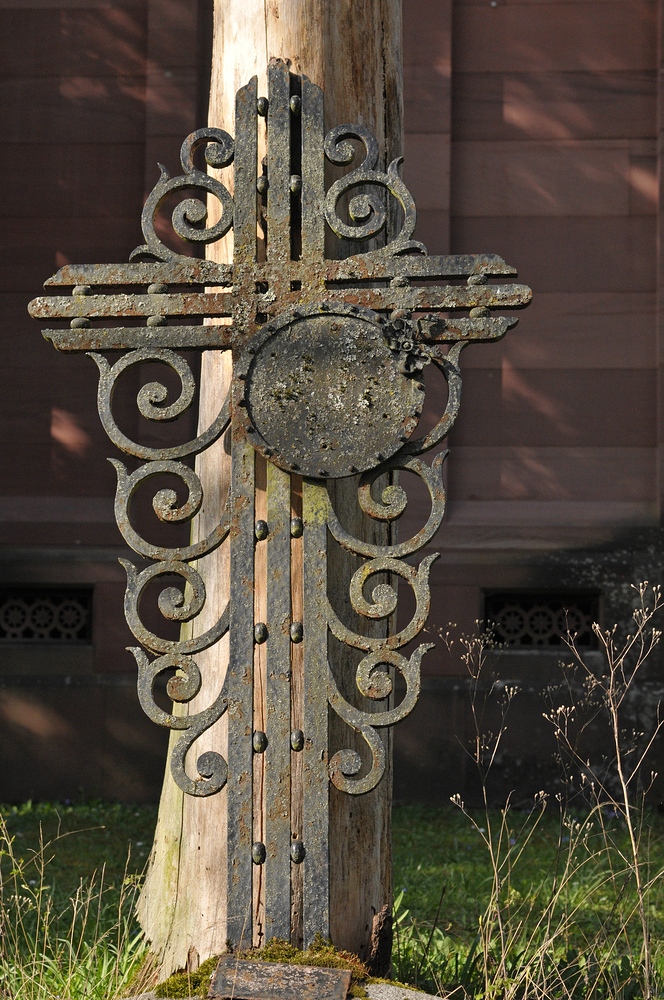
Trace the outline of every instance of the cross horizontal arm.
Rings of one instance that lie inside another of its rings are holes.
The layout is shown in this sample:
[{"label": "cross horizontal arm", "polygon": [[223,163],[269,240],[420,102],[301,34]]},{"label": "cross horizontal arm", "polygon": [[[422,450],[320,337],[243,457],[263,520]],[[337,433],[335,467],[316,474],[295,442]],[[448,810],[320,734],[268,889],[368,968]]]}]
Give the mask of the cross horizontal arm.
[{"label": "cross horizontal arm", "polygon": [[412,279],[425,278],[467,277],[473,275],[517,275],[516,269],[509,265],[497,254],[431,256],[422,254],[409,254],[401,256],[389,256],[379,251],[350,257],[343,260],[325,262],[326,281],[371,280],[388,280],[394,277],[404,276]]},{"label": "cross horizontal arm", "polygon": [[215,316],[228,317],[232,315],[232,307],[229,292],[198,293],[135,294],[87,295],[39,297],[30,302],[29,311],[32,317],[42,319],[65,319],[84,317],[91,319],[108,317],[193,316]]},{"label": "cross horizontal arm", "polygon": [[398,296],[398,307],[408,311],[466,309],[479,307],[494,308],[516,308],[526,306],[530,301],[532,294],[530,288],[524,285],[508,285],[450,286],[409,287],[394,288],[345,288],[343,298],[347,302],[379,310],[394,308]]},{"label": "cross horizontal arm", "polygon": [[51,277],[44,282],[44,287],[60,286],[93,285],[147,285],[155,283],[213,285],[227,286],[233,283],[233,266],[192,257],[188,260],[148,263],[90,264],[71,264],[63,266]]},{"label": "cross horizontal arm", "polygon": [[142,348],[207,349],[227,349],[231,347],[233,327],[229,325],[201,325],[197,326],[167,326],[147,327],[143,326],[107,328],[65,329],[47,329],[42,331],[44,338],[52,343],[57,350],[68,352],[75,352],[129,350]]}]

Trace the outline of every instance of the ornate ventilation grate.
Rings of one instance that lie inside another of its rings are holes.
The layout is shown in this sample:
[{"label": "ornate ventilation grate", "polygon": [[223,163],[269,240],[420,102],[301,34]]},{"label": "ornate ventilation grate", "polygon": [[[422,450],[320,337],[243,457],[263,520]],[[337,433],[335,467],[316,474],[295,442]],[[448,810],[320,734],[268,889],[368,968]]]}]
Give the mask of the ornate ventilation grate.
[{"label": "ornate ventilation grate", "polygon": [[500,592],[485,594],[485,628],[491,628],[498,642],[516,648],[564,647],[564,636],[569,632],[576,635],[576,645],[594,649],[596,642],[591,626],[599,617],[599,596],[587,593],[515,592]]},{"label": "ornate ventilation grate", "polygon": [[92,635],[92,591],[84,588],[73,589],[13,588],[0,589],[0,642],[37,642],[90,643]]}]

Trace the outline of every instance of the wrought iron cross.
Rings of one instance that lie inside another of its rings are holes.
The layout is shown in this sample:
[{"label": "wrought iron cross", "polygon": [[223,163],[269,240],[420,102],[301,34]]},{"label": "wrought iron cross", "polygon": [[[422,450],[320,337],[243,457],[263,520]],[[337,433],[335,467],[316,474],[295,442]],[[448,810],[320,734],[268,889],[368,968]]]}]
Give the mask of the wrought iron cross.
[{"label": "wrought iron cross", "polygon": [[[239,942],[252,908],[252,865],[264,865],[266,934],[289,938],[291,864],[303,864],[304,943],[329,928],[328,782],[349,795],[367,793],[379,783],[387,762],[379,730],[405,717],[417,703],[421,659],[431,645],[422,643],[408,658],[398,651],[421,633],[430,607],[428,575],[435,554],[415,566],[406,560],[431,540],[444,517],[443,453],[428,466],[420,456],[444,440],[458,413],[461,387],[460,352],[468,342],[500,339],[517,319],[490,311],[527,305],[531,291],[522,284],[489,284],[488,277],[516,274],[496,255],[430,256],[414,236],[415,204],[399,174],[400,158],[379,171],[377,141],[363,125],[341,125],[324,135],[323,92],[304,77],[292,76],[284,62],[272,61],[268,70],[268,98],[259,97],[255,78],[236,95],[235,139],[219,128],[202,128],[186,138],[181,151],[182,175],[171,178],[165,167],[141,214],[145,243],[122,265],[67,265],[45,283],[50,289],[72,288],[72,294],[36,298],[29,307],[34,318],[68,320],[70,325],[43,331],[59,351],[89,351],[99,367],[98,407],[105,430],[118,449],[145,462],[131,473],[117,460],[116,519],[127,545],[152,563],[142,570],[127,560],[126,619],[141,647],[134,648],[141,705],[153,722],[181,732],[170,759],[173,778],[188,795],[203,796],[226,790],[233,877],[229,899],[228,938]],[[170,403],[166,386],[153,382],[139,391],[136,405],[147,420],[172,421],[191,407],[196,386],[191,368],[177,350],[232,350],[233,374],[229,397],[210,426],[192,442],[158,449],[129,440],[112,417],[113,394],[118,378],[134,365],[160,361],[181,378],[180,397]],[[142,482],[162,473],[178,477],[189,494],[182,504],[173,491],[158,491],[152,505],[163,522],[191,521],[202,505],[202,482],[187,463],[228,431],[231,451],[231,487],[217,526],[205,539],[169,549],[152,545],[135,530],[129,516],[130,500]],[[426,524],[410,539],[380,546],[349,535],[331,505],[325,481],[358,475],[358,504],[369,517],[391,525],[403,514],[408,498],[396,483],[375,493],[378,478],[402,469],[418,476],[428,489],[432,507]],[[141,618],[139,599],[152,580],[176,575],[186,587],[163,589],[158,605],[165,618],[183,623],[197,618],[207,598],[200,561],[230,536],[231,601],[217,623],[206,631],[169,641],[148,630]],[[166,687],[172,700],[187,705],[201,689],[201,673],[193,657],[229,633],[229,662],[222,690],[208,709],[190,716],[160,709],[152,690],[159,674],[176,671]],[[327,594],[327,552],[335,543],[364,560],[349,582],[350,604],[360,619],[384,622],[383,636],[360,634],[341,621]],[[173,230],[184,240],[209,245],[234,230],[233,264],[226,265],[179,255],[157,236],[154,219],[166,198],[187,189],[196,196],[180,202],[172,213]],[[444,373],[449,392],[445,412],[432,431],[414,438],[425,396],[424,371],[431,363]],[[328,663],[328,635],[358,651],[355,700],[344,697]],[[253,731],[253,663],[257,643],[267,658],[266,732]],[[264,840],[252,840],[252,759],[266,754]],[[414,592],[416,607],[411,623],[395,631],[396,589],[384,581],[366,595],[369,580],[400,577]],[[226,712],[229,720],[227,759],[210,750],[189,763],[188,750]],[[304,643],[303,721],[296,730],[291,723],[291,660],[293,645]],[[292,537],[303,538],[303,622],[292,620],[290,568]],[[368,747],[366,761],[353,749],[329,750],[328,705]],[[267,569],[267,621],[254,622],[254,561],[257,546],[265,546]],[[300,831],[291,829],[291,754],[303,754],[303,817]],[[255,453],[267,462],[267,519],[255,522]],[[193,163],[199,146],[211,168],[234,167],[234,193]],[[365,159],[325,190],[325,163],[351,168],[360,145]],[[291,516],[291,475],[302,476],[302,518]],[[258,139],[261,118],[266,118],[267,166],[259,176]],[[390,198],[402,219],[397,235],[386,236]],[[399,705],[392,702],[393,671],[401,673],[406,691]],[[208,227],[205,197],[218,200],[219,220]],[[338,257],[356,243],[360,252],[339,260],[325,255],[335,238]],[[98,351],[127,351],[112,364]],[[211,317],[231,320],[222,325],[205,325]]]}]

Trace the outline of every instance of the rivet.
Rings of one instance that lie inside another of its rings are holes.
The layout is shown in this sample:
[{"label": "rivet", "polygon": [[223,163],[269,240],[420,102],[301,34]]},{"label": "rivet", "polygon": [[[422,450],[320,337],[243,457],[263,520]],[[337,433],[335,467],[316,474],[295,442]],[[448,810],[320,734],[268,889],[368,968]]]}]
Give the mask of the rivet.
[{"label": "rivet", "polygon": [[298,517],[292,517],[290,524],[290,533],[293,538],[298,538],[302,536],[304,530],[304,526],[302,518]]},{"label": "rivet", "polygon": [[293,622],[290,627],[290,638],[292,643],[298,643],[302,642],[303,638],[303,624],[300,622]]},{"label": "rivet", "polygon": [[301,176],[297,175],[291,175],[289,183],[289,187],[290,191],[293,195],[297,195],[301,194],[302,188],[302,180]]},{"label": "rivet", "polygon": [[469,314],[470,318],[481,318],[485,317],[490,316],[490,310],[486,307],[479,306],[471,308]]},{"label": "rivet", "polygon": [[148,285],[147,290],[148,294],[162,294],[168,292],[168,285],[163,283],[152,283]]},{"label": "rivet", "polygon": [[146,323],[147,327],[158,327],[167,325],[165,317],[161,316],[153,316],[148,316]]},{"label": "rivet", "polygon": [[262,196],[266,194],[268,190],[269,186],[269,182],[267,176],[263,175],[258,177],[256,184],[256,188],[259,194]]},{"label": "rivet", "polygon": [[90,285],[84,284],[73,286],[72,294],[76,296],[83,296],[90,295],[92,290]]},{"label": "rivet", "polygon": [[304,860],[306,853],[303,843],[298,840],[296,840],[291,843],[290,852],[291,860],[296,864],[300,864]]},{"label": "rivet", "polygon": [[253,732],[252,743],[253,751],[258,754],[264,753],[268,745],[268,739],[265,733],[257,730]]},{"label": "rivet", "polygon": [[296,752],[301,752],[304,748],[305,740],[303,730],[296,729],[291,732],[290,739],[291,749]]},{"label": "rivet", "polygon": [[397,288],[402,288],[410,286],[410,279],[404,275],[396,275],[390,282],[390,287]]},{"label": "rivet", "polygon": [[259,97],[257,100],[257,105],[256,107],[258,115],[265,118],[268,112],[269,104],[267,97]]},{"label": "rivet", "polygon": [[80,329],[89,328],[91,324],[89,319],[82,317],[76,317],[70,321],[70,327],[73,329]]},{"label": "rivet", "polygon": [[254,629],[254,639],[257,644],[262,644],[267,640],[268,636],[268,631],[267,627],[264,622],[260,622],[255,624]]},{"label": "rivet", "polygon": [[255,865],[263,865],[266,859],[266,846],[261,842],[255,842],[252,846],[251,852],[252,860]]},{"label": "rivet", "polygon": [[302,104],[300,95],[293,95],[290,99],[289,106],[290,104],[290,109],[293,114],[298,115],[301,113],[301,106]]},{"label": "rivet", "polygon": [[268,536],[269,530],[267,522],[264,520],[260,519],[256,521],[255,528],[255,536],[258,541],[264,541]]},{"label": "rivet", "polygon": [[479,286],[487,284],[488,279],[485,274],[480,273],[478,274],[473,274],[468,277],[467,282],[467,286]]}]

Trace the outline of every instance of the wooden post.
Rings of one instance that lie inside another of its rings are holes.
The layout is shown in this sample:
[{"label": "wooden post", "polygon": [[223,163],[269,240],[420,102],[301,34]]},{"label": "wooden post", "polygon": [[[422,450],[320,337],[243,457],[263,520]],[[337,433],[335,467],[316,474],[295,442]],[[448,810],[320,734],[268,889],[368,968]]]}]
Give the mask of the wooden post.
[{"label": "wooden post", "polygon": [[[325,129],[348,122],[365,123],[376,135],[384,165],[402,152],[401,0],[216,0],[209,124],[233,131],[235,92],[257,74],[259,95],[266,93],[266,68],[271,57],[289,60],[293,73],[304,74],[325,90]],[[232,847],[236,831],[227,829],[226,790],[207,798],[192,798],[179,791],[167,768],[148,875],[139,905],[139,919],[161,964],[162,976],[184,967],[192,969],[208,957],[225,951],[229,932],[226,913],[227,872],[237,861]],[[390,867],[391,770],[375,790],[363,796],[342,795],[333,789],[330,801],[331,935],[335,944],[366,956],[374,916],[391,898]],[[219,442],[201,456],[196,467],[205,492],[204,507],[194,528],[196,535],[203,538],[218,520],[230,472],[225,442]],[[228,547],[224,545],[201,565],[209,594],[206,606],[196,628],[203,631],[220,616],[231,586]],[[202,357],[200,426],[207,427],[219,407],[229,382],[229,354],[215,351]],[[228,647],[226,639],[197,658],[203,675],[203,689],[188,709],[193,713],[209,705],[219,693],[226,670]],[[357,511],[356,484],[336,480],[332,499],[338,512],[356,536],[371,529],[371,539],[382,540],[375,527],[363,526]],[[328,586],[332,602],[343,614],[349,570],[355,567],[347,557],[331,559]],[[197,742],[197,754],[213,748],[225,755],[228,726],[243,725],[230,711]],[[263,460],[256,464],[255,516],[264,516],[266,471]],[[254,814],[261,817],[262,759],[254,763],[255,794]],[[232,260],[232,235],[209,250],[216,261]],[[300,869],[293,869],[293,922],[297,941]],[[355,662],[347,651],[334,661],[338,676],[355,671]],[[261,928],[260,870],[254,872],[255,924]],[[303,663],[293,662],[294,712],[301,687]],[[260,690],[265,674],[259,651],[254,660],[255,689]],[[301,547],[292,544],[294,577],[301,566]],[[260,585],[254,601],[257,611],[265,605]],[[257,699],[254,710],[259,722],[265,700]],[[254,933],[253,944],[263,943],[265,935]],[[389,731],[380,731],[390,752]],[[253,942],[246,934],[241,943],[246,947]]]}]

